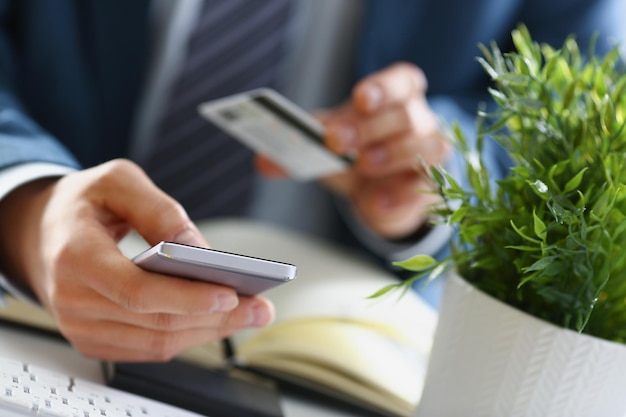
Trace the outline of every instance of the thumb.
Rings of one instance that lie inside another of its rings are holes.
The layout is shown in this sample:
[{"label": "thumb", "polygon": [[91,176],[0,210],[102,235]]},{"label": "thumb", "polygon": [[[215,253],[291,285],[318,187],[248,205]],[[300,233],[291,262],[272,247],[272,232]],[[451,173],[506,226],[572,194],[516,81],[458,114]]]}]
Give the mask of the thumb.
[{"label": "thumb", "polygon": [[207,243],[195,225],[189,218],[183,207],[154,184],[140,167],[128,160],[118,159],[103,164],[96,168],[95,175],[103,175],[107,180],[100,183],[106,197],[103,201],[107,210],[128,222],[151,246],[163,240],[173,241],[185,244],[208,247]]}]

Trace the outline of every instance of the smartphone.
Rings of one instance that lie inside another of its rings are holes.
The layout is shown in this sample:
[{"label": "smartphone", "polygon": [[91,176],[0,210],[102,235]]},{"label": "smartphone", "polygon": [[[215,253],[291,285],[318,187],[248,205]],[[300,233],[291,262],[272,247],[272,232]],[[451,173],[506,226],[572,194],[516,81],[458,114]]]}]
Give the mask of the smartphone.
[{"label": "smartphone", "polygon": [[132,260],[135,264],[146,270],[185,278],[194,279],[232,287],[241,295],[254,295],[296,278],[297,268],[292,264],[252,257],[244,255],[170,242],[163,241],[137,255]]},{"label": "smartphone", "polygon": [[261,88],[203,103],[198,108],[199,113],[206,119],[216,125],[235,138],[255,151],[268,157],[280,166],[294,179],[306,181],[342,172],[351,166],[351,159],[334,154],[323,143],[323,126],[308,113],[273,89]]}]

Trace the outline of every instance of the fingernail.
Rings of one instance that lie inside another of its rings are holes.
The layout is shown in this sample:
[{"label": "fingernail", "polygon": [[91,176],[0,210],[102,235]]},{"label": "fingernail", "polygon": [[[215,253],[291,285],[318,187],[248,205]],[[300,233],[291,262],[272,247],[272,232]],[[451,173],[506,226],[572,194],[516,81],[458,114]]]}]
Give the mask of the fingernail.
[{"label": "fingernail", "polygon": [[356,148],[357,142],[357,138],[356,131],[353,127],[343,124],[339,124],[330,127],[328,133],[332,145],[334,149],[338,152],[348,152]]},{"label": "fingernail", "polygon": [[383,92],[381,88],[377,85],[370,85],[363,90],[365,107],[368,112],[372,112],[379,108],[382,101],[383,96]]},{"label": "fingernail", "polygon": [[267,305],[259,303],[255,303],[250,307],[249,313],[248,324],[252,326],[264,326],[270,323],[272,319],[272,314],[268,309]]},{"label": "fingernail", "polygon": [[198,246],[202,247],[206,245],[203,238],[198,234],[200,233],[191,228],[187,227],[176,235],[174,239],[175,242],[194,246]]},{"label": "fingernail", "polygon": [[233,294],[219,294],[216,298],[216,305],[213,311],[223,312],[227,312],[231,311],[237,307],[239,302],[238,297]]}]

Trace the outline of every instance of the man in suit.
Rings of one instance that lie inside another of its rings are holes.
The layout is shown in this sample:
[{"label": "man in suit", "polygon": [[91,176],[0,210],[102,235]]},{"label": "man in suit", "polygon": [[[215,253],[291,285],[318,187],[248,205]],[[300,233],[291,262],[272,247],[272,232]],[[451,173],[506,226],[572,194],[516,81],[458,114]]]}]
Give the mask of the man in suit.
[{"label": "man in suit", "polygon": [[[20,1],[0,1],[2,29],[0,42],[0,270],[5,275],[4,288],[33,297],[54,314],[64,335],[85,355],[112,360],[164,360],[191,346],[226,336],[244,327],[267,325],[273,317],[272,303],[261,297],[238,297],[228,288],[152,275],[132,265],[117,249],[117,241],[133,228],[150,243],[172,240],[195,245],[207,245],[183,207],[156,186],[137,164],[126,159],[133,137],[150,52],[151,2],[147,1]],[[510,32],[518,22],[524,22],[538,41],[560,45],[567,34],[576,33],[584,49],[594,32],[599,32],[597,52],[607,52],[609,35],[623,38],[621,0],[498,1],[429,0],[399,1],[372,0],[343,2],[345,19],[356,17],[347,34],[343,25],[347,20],[335,21],[342,39],[353,39],[339,57],[327,54],[326,79],[314,79],[324,68],[309,77],[285,75],[284,91],[305,107],[337,105],[317,114],[327,127],[326,144],[338,154],[358,153],[351,171],[321,181],[359,241],[386,260],[397,260],[416,252],[435,253],[445,245],[446,233],[426,227],[427,209],[433,198],[414,191],[426,185],[415,169],[415,155],[421,155],[429,164],[444,164],[459,176],[460,171],[438,127],[439,119],[458,122],[470,134],[477,106],[486,96],[487,79],[475,61],[477,43],[499,42],[503,49],[510,48]],[[324,91],[325,83],[336,79],[342,62],[348,70],[343,104],[320,99],[307,102],[292,87],[297,84]],[[314,19],[320,5],[339,2],[294,0],[301,13],[293,16],[298,28],[314,28],[314,39],[331,30],[326,25],[330,20]],[[267,176],[278,170],[260,155],[257,164]],[[294,61],[310,67],[322,61],[323,56],[306,56]],[[494,147],[491,162],[503,168],[506,162]],[[292,57],[303,51],[294,46]],[[342,42],[331,40],[332,50]]]}]

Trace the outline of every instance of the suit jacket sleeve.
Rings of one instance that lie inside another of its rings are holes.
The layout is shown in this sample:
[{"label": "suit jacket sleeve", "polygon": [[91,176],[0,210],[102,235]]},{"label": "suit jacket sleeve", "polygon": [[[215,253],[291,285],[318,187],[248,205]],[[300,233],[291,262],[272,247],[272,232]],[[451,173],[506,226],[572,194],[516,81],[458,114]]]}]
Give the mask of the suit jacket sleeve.
[{"label": "suit jacket sleeve", "polygon": [[30,118],[27,111],[20,102],[18,82],[15,77],[21,66],[13,51],[15,50],[14,39],[8,35],[7,25],[11,2],[5,1],[0,1],[0,171],[5,168],[19,164],[30,162],[48,162],[76,168],[78,164],[74,157],[62,145]]},{"label": "suit jacket sleeve", "polygon": [[[6,17],[9,6],[8,2],[0,1],[0,8],[0,165],[0,182],[2,178],[2,170],[22,164],[37,162],[47,162],[78,169],[78,164],[74,157],[56,140],[49,134],[39,127],[30,117],[20,102],[15,80],[15,72],[19,69],[19,64],[13,54],[13,46],[5,31]],[[12,287],[0,273],[0,302],[3,291],[3,287],[11,289],[14,294],[29,298],[29,292]]]},{"label": "suit jacket sleeve", "polygon": [[15,165],[30,162],[48,162],[76,168],[78,163],[65,148],[49,134],[39,127],[29,116],[27,112],[20,103],[15,74],[19,69],[19,63],[13,55],[13,45],[5,30],[7,10],[10,2],[2,1],[0,5],[0,65],[0,170]]}]

